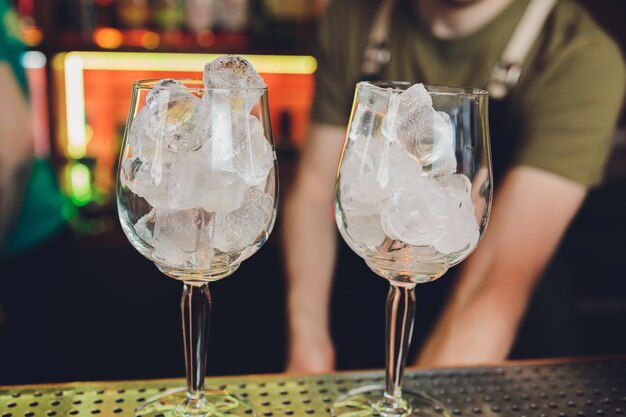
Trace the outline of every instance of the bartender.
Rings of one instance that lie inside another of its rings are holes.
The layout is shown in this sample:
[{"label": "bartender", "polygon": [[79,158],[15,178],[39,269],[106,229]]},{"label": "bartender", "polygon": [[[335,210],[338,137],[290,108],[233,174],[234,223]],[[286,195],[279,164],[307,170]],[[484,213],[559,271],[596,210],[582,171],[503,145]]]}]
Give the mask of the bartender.
[{"label": "bartender", "polygon": [[[529,9],[546,0],[333,0],[318,27],[316,89],[310,130],[283,217],[288,294],[288,372],[326,372],[334,369],[338,360],[346,367],[372,367],[366,356],[371,345],[381,345],[376,355],[383,361],[383,308],[387,285],[357,261],[345,261],[351,253],[342,244],[338,250],[334,219],[329,214],[334,192],[335,177],[356,81],[373,78],[483,88],[492,92],[489,110],[496,192],[489,227],[480,245],[458,270],[451,271],[442,278],[451,288],[418,308],[418,316],[440,311],[432,330],[419,346],[413,363],[429,367],[502,361],[509,356],[533,293],[564,235],[590,189],[599,185],[611,146],[611,141],[624,96],[626,77],[625,62],[617,45],[576,1],[560,0],[546,10],[538,28]],[[515,35],[529,45],[518,63],[505,61]],[[546,321],[555,315],[561,300],[557,295],[546,309]],[[335,342],[331,336],[331,322],[338,338]],[[370,71],[373,56],[375,71]]]}]

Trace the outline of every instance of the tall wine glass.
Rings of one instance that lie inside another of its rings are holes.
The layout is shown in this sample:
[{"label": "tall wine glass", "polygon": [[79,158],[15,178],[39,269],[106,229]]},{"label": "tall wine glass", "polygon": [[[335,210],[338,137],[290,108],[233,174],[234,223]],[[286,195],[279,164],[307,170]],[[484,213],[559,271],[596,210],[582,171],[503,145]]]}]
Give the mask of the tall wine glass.
[{"label": "tall wine glass", "polygon": [[394,82],[362,83],[357,84],[350,120],[337,175],[335,206],[336,223],[343,238],[374,272],[390,282],[386,314],[386,381],[384,386],[364,386],[349,392],[333,405],[332,416],[381,416],[385,417],[441,415],[445,408],[424,394],[402,390],[402,379],[414,321],[416,284],[430,282],[442,276],[449,268],[465,259],[475,248],[487,225],[492,197],[492,175],[487,115],[487,93],[481,90]]},{"label": "tall wine glass", "polygon": [[122,228],[132,245],[143,255],[152,261],[165,275],[183,282],[181,305],[187,386],[150,399],[135,412],[137,416],[248,416],[257,414],[244,400],[224,390],[208,390],[203,386],[207,360],[208,330],[211,307],[209,283],[229,276],[267,240],[275,221],[278,189],[276,161],[270,123],[266,88],[248,89],[204,89],[201,80],[137,80],[133,85],[130,109],[121,152],[117,180],[117,205]]}]

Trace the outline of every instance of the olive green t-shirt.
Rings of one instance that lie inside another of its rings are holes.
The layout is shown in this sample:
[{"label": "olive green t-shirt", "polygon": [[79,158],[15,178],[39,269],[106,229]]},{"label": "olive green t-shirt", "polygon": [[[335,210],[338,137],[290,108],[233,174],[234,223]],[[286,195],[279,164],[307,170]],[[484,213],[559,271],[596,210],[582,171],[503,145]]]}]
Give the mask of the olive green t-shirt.
[{"label": "olive green t-shirt", "polygon": [[[512,165],[528,165],[552,172],[587,186],[597,185],[602,179],[603,169],[609,153],[616,121],[624,98],[626,75],[624,60],[617,45],[576,2],[561,0],[549,17],[538,39],[533,45],[522,66],[522,74],[518,84],[504,101],[490,101],[491,140],[496,178]],[[423,23],[413,0],[397,0],[391,18],[389,45],[392,59],[382,74],[382,79],[482,88],[486,88],[489,73],[501,55],[527,5],[530,0],[515,0],[493,20],[477,31],[461,39],[443,40],[434,37]],[[379,0],[333,0],[318,27],[316,89],[312,120],[316,122],[344,126],[348,120],[356,82],[360,80],[360,65]]]},{"label": "olive green t-shirt", "polygon": [[[24,193],[20,213],[9,228],[6,242],[0,248],[0,258],[7,255],[35,246],[51,236],[66,223],[62,212],[68,202],[59,189],[49,160],[41,158],[34,160]],[[28,91],[26,75],[20,61],[25,48],[19,39],[18,26],[18,16],[5,0],[0,0],[0,62],[5,62],[10,66],[21,89],[27,97]]]}]

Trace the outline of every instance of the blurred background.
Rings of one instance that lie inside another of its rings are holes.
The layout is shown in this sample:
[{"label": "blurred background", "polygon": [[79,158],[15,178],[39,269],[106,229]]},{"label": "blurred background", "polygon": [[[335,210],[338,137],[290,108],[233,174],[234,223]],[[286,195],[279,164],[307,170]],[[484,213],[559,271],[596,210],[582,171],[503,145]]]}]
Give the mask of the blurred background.
[{"label": "blurred background", "polygon": [[[234,53],[246,56],[268,83],[272,125],[278,152],[281,202],[288,192],[298,155],[304,141],[313,94],[316,60],[312,57],[315,22],[328,0],[11,0],[22,19],[22,39],[29,49],[23,58],[31,90],[38,154],[50,154],[62,189],[70,201],[65,214],[71,221],[76,244],[68,248],[68,268],[63,275],[50,270],[54,291],[44,296],[48,312],[41,315],[41,328],[29,329],[34,333],[53,328],[49,341],[33,348],[54,352],[49,365],[36,369],[17,361],[12,369],[0,369],[0,384],[88,380],[109,380],[178,377],[184,376],[179,303],[182,284],[164,276],[129,244],[119,225],[115,203],[114,176],[128,110],[132,80],[148,78],[198,78],[203,65],[219,54]],[[626,115],[623,111],[603,185],[592,191],[559,250],[570,271],[577,302],[572,317],[580,331],[580,340],[568,355],[594,355],[626,352],[626,186]],[[278,222],[267,244],[231,277],[212,285],[213,308],[208,375],[281,372],[283,368],[285,345],[284,278],[280,247],[280,208]],[[586,0],[581,2],[626,51],[626,1]],[[553,356],[549,348],[538,343],[513,353],[521,358]],[[436,282],[418,288],[418,308],[442,288]],[[6,354],[21,341],[7,340],[0,311],[0,355]],[[354,255],[354,267],[338,273],[366,274],[362,261]],[[383,328],[372,358],[383,351]],[[417,329],[428,326],[426,315],[416,323]],[[367,365],[383,366],[381,356]],[[3,280],[24,279],[18,276],[3,276]],[[530,336],[540,341],[541,333]],[[355,322],[355,328],[369,325]],[[384,308],[380,303],[381,324]]]}]

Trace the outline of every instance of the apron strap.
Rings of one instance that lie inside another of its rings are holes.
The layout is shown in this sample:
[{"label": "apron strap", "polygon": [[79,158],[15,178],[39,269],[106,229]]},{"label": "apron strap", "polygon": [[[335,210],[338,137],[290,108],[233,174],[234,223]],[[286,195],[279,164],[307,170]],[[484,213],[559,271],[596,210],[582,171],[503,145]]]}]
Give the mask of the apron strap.
[{"label": "apron strap", "polygon": [[493,99],[503,99],[517,83],[520,77],[523,62],[530,48],[538,37],[548,16],[556,5],[559,0],[531,0],[520,20],[511,38],[505,48],[500,58],[490,73],[487,89]]},{"label": "apron strap", "polygon": [[388,38],[391,13],[395,0],[381,0],[379,8],[369,34],[368,43],[364,51],[361,69],[361,75],[364,80],[371,80],[378,79],[381,75],[384,68],[389,62],[391,57],[391,53],[388,46]]}]

